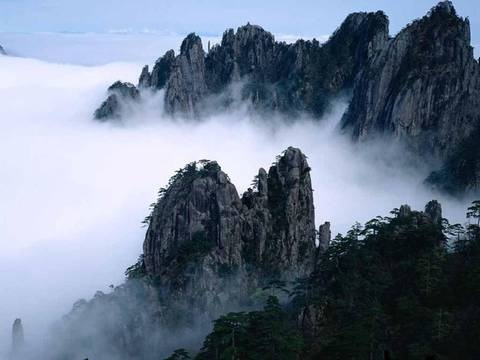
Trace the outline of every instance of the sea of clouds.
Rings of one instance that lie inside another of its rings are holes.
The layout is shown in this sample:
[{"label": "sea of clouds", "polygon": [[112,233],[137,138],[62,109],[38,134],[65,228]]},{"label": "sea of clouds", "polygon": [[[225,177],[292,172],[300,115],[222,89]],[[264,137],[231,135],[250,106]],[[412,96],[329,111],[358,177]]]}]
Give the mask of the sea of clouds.
[{"label": "sea of clouds", "polygon": [[[68,312],[73,302],[80,298],[89,298],[98,290],[106,290],[109,285],[122,283],[124,269],[134,263],[140,253],[145,230],[140,226],[159,188],[165,185],[173,172],[192,160],[205,159],[217,160],[241,193],[246,190],[260,167],[268,168],[277,155],[289,146],[299,147],[308,157],[312,172],[317,222],[331,221],[334,233],[346,231],[356,221],[363,222],[377,215],[387,215],[391,209],[405,203],[421,210],[427,201],[435,198],[442,202],[445,215],[455,221],[463,221],[467,201],[457,201],[431,192],[421,184],[429,169],[404,159],[401,147],[383,143],[358,146],[339,133],[338,124],[346,105],[345,99],[339,99],[322,121],[313,121],[307,118],[282,120],[272,116],[269,122],[251,116],[242,107],[210,117],[201,122],[173,120],[161,115],[161,93],[151,97],[146,107],[121,123],[99,123],[92,119],[93,111],[105,97],[105,89],[117,78],[135,83],[144,63],[151,63],[169,47],[179,48],[180,38],[163,35],[154,40],[150,33],[141,41],[139,35],[116,41],[114,34],[102,39],[91,35],[70,35],[68,45],[64,35],[50,36],[50,42],[37,42],[41,35],[18,35],[13,43],[11,34],[0,35],[7,50],[22,57],[0,57],[0,360],[10,345],[11,326],[15,317],[22,317],[28,342],[41,341],[50,323]],[[155,44],[144,48],[137,42]]]}]

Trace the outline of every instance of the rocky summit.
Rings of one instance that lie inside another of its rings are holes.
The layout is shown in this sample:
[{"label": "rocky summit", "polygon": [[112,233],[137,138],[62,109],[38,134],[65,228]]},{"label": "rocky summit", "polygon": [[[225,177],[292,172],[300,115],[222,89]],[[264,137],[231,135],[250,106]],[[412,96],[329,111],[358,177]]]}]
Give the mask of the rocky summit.
[{"label": "rocky summit", "polygon": [[[331,242],[330,222],[326,222],[315,231],[314,210],[309,166],[305,156],[299,149],[289,147],[276,160],[269,170],[260,169],[251,187],[240,196],[229,178],[215,161],[202,160],[188,164],[171,178],[166,188],[160,189],[158,198],[144,223],[148,224],[140,260],[126,271],[127,280],[108,294],[98,292],[91,301],[79,300],[70,312],[53,328],[53,340],[45,357],[50,359],[93,358],[155,360],[173,353],[168,359],[187,359],[187,348],[198,359],[228,358],[230,343],[235,335],[236,346],[259,353],[254,356],[240,355],[239,359],[264,358],[262,353],[268,349],[269,359],[324,358],[314,354],[330,354],[330,344],[342,343],[333,330],[345,322],[349,330],[353,320],[359,330],[345,333],[358,341],[358,334],[368,330],[356,323],[372,325],[371,317],[354,317],[358,313],[375,311],[381,320],[375,321],[376,341],[372,344],[370,339],[356,351],[377,354],[374,359],[383,359],[386,351],[402,354],[404,343],[408,346],[413,340],[409,338],[399,342],[384,335],[391,329],[397,329],[398,317],[386,315],[388,311],[404,311],[405,304],[396,299],[391,303],[390,297],[397,292],[412,294],[409,286],[422,287],[416,293],[432,292],[440,263],[448,253],[445,236],[441,231],[446,225],[440,204],[434,200],[430,201],[423,212],[413,210],[406,204],[392,211],[393,217],[376,217],[362,226],[357,223],[344,237],[340,234]],[[298,340],[307,347],[285,347],[286,357],[276,357],[270,341],[296,345]],[[14,326],[14,335],[22,342],[19,319]],[[438,328],[437,313],[432,311],[434,329]],[[336,351],[351,351],[349,346],[340,347]],[[274,332],[275,339],[266,334],[266,330]],[[426,280],[418,274],[419,270],[425,272]],[[423,318],[419,318],[420,326],[425,326]],[[258,330],[258,337],[251,334]]]},{"label": "rocky summit", "polygon": [[[480,65],[473,55],[473,49],[470,43],[470,30],[469,21],[458,16],[451,2],[445,1],[435,6],[426,16],[409,24],[393,38],[387,41],[383,49],[372,58],[361,71],[355,81],[351,103],[343,119],[343,127],[351,132],[356,139],[367,140],[380,136],[392,137],[405,142],[418,154],[438,157],[444,161],[444,169],[439,173],[433,174],[428,180],[442,187],[463,190],[469,187],[477,188],[480,181],[480,174],[477,163],[467,160],[468,152],[479,155],[477,143],[480,126]],[[466,160],[469,164],[468,169],[464,166]]]},{"label": "rocky summit", "polygon": [[124,82],[117,81],[108,88],[108,97],[95,112],[95,116],[97,119],[116,118],[120,118],[123,112],[127,110],[128,105],[139,100],[140,94],[139,90],[132,84]]},{"label": "rocky summit", "polygon": [[200,306],[202,311],[209,311],[217,307],[221,308],[238,301],[269,280],[290,280],[308,275],[313,269],[316,251],[313,197],[308,164],[305,156],[300,150],[290,147],[278,159],[268,173],[261,168],[254,182],[256,189],[248,189],[240,199],[235,187],[216,162],[204,161],[189,164],[172,178],[168,188],[163,191],[148,220],[149,224],[144,244],[144,262],[146,274],[155,278],[178,302],[184,302],[190,306]]},{"label": "rocky summit", "polygon": [[[145,221],[148,225],[143,246],[143,253],[138,262],[127,270],[128,281],[109,294],[97,293],[91,301],[82,300],[76,303],[73,310],[58,325],[56,332],[62,337],[61,348],[54,348],[53,352],[67,356],[78,356],[84,344],[89,342],[91,354],[107,353],[123,358],[151,359],[157,347],[172,351],[181,345],[199,347],[200,338],[204,336],[211,320],[229,311],[256,308],[264,293],[271,283],[288,285],[292,280],[308,277],[314,268],[318,252],[316,244],[313,197],[309,168],[305,155],[298,149],[289,146],[276,160],[269,170],[260,169],[251,187],[240,197],[234,185],[216,162],[204,160],[188,164],[171,178],[167,187],[160,190],[158,199]],[[322,254],[329,245],[322,239]],[[199,332],[194,340],[191,332]]]},{"label": "rocky summit", "polygon": [[404,144],[421,159],[440,164],[428,178],[426,183],[455,194],[480,188],[480,173],[478,137],[480,130],[480,67],[470,43],[470,27],[468,19],[459,17],[450,1],[443,1],[431,9],[427,15],[409,24],[391,39],[388,33],[388,19],[384,13],[352,13],[323,45],[315,40],[309,41],[299,40],[292,45],[276,41],[274,36],[259,26],[250,24],[225,31],[220,43],[204,51],[201,38],[194,34],[187,35],[177,56],[172,49],[157,60],[151,72],[148,66],[143,67],[137,87],[119,81],[109,88],[107,99],[94,114],[98,120],[119,119],[130,108],[141,105],[142,93],[164,90],[162,107],[167,114],[198,118],[211,109],[221,109],[243,100],[259,113],[271,110],[290,115],[305,113],[318,118],[327,110],[332,100],[341,95],[351,96],[351,101],[342,121],[343,131],[350,134],[357,142],[381,138],[394,139]]},{"label": "rocky summit", "polygon": [[[172,49],[157,60],[151,72],[148,66],[144,67],[141,73],[138,85],[138,89],[165,90],[164,100],[165,110],[168,114],[179,114],[185,116],[198,117],[212,101],[221,108],[237,100],[248,101],[256,110],[274,110],[290,113],[305,111],[317,116],[323,114],[332,98],[350,88],[357,73],[374,53],[383,47],[388,38],[388,19],[381,11],[376,13],[356,13],[349,15],[343,23],[325,44],[320,44],[317,40],[309,41],[300,40],[293,44],[276,41],[273,35],[259,26],[250,24],[238,28],[236,32],[232,29],[227,30],[223,35],[221,42],[205,52],[200,37],[192,33],[185,38],[177,56]],[[117,111],[97,111],[94,116],[98,119],[111,118]]]}]

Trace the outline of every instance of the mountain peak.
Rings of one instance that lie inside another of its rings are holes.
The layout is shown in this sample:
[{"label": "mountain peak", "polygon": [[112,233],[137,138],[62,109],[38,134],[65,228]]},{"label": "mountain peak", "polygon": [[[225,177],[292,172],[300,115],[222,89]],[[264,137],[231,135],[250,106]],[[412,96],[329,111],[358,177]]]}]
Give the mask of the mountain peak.
[{"label": "mountain peak", "polygon": [[456,11],[452,2],[453,1],[446,0],[440,2],[436,5],[430,10],[429,14],[440,13],[448,14],[456,16]]},{"label": "mountain peak", "polygon": [[202,44],[201,38],[197,35],[195,33],[191,33],[187,35],[187,36],[183,41],[181,45],[180,52],[181,54],[185,54],[189,51],[195,46],[200,47],[198,48],[203,49]]}]

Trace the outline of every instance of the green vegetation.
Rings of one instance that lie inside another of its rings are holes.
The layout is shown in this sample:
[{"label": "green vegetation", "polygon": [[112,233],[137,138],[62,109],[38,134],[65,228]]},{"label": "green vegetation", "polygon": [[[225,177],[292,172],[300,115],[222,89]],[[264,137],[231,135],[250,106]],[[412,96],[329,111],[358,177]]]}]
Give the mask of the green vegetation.
[{"label": "green vegetation", "polygon": [[138,259],[137,263],[131,266],[126,269],[125,274],[128,279],[141,279],[145,277],[146,275],[146,271],[143,254]]},{"label": "green vegetation", "polygon": [[458,194],[471,189],[477,189],[480,185],[480,162],[478,154],[480,154],[480,141],[478,141],[480,134],[480,126],[467,138],[461,142],[454,152],[445,162],[443,166],[440,170],[431,173],[426,180],[427,183],[453,194]]},{"label": "green vegetation", "polygon": [[172,355],[165,359],[166,360],[186,360],[191,359],[191,358],[188,352],[184,349],[177,349],[179,350],[175,350]]},{"label": "green vegetation", "polygon": [[[310,278],[297,281],[290,293],[290,301],[283,307],[275,296],[270,296],[264,309],[247,313],[231,313],[215,320],[213,331],[207,336],[197,359],[428,359],[478,359],[480,355],[480,259],[480,201],[475,201],[468,210],[469,224],[465,227],[458,224],[451,225],[444,219],[442,224],[434,224],[426,214],[401,208],[392,210],[392,217],[378,217],[369,221],[363,226],[357,224],[344,236],[337,236],[321,260],[319,266]],[[284,284],[280,282],[270,285],[271,290],[285,289]]]},{"label": "green vegetation", "polygon": [[[141,223],[143,227],[149,226],[153,213],[161,200],[165,198],[173,189],[178,190],[178,188],[184,189],[188,189],[195,179],[216,175],[221,169],[217,161],[203,160],[195,161],[188,164],[183,168],[176,171],[174,175],[170,178],[166,187],[159,189],[156,202],[150,204],[149,208],[150,212]],[[225,173],[225,177],[229,178]]]},{"label": "green vegetation", "polygon": [[216,245],[215,241],[208,237],[206,231],[196,231],[192,236],[191,240],[185,241],[179,245],[177,252],[177,259],[182,263],[187,263],[191,261],[194,261],[211,251]]},{"label": "green vegetation", "polygon": [[280,305],[276,297],[270,295],[263,310],[246,313],[230,313],[221,317],[214,322],[214,329],[207,337],[197,359],[202,360],[225,360],[254,359],[263,360],[292,359],[301,351],[302,341],[299,333],[290,323],[289,315]]}]

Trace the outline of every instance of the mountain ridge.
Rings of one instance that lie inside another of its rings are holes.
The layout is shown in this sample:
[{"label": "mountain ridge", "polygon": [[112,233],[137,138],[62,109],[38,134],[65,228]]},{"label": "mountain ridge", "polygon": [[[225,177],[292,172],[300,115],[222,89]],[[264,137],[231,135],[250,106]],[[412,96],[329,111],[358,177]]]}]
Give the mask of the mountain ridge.
[{"label": "mountain ridge", "polygon": [[271,111],[293,117],[303,113],[319,119],[335,98],[347,94],[351,100],[342,120],[341,127],[343,132],[351,135],[355,142],[373,141],[379,137],[402,142],[419,158],[434,165],[435,171],[426,180],[426,184],[440,190],[456,194],[480,190],[480,167],[477,162],[464,159],[465,149],[477,159],[480,151],[471,145],[480,125],[480,65],[473,55],[473,49],[470,43],[470,25],[468,19],[459,17],[451,1],[441,1],[423,17],[413,21],[391,38],[388,33],[388,18],[383,12],[350,14],[325,43],[299,40],[292,44],[276,42],[274,36],[259,26],[250,24],[225,31],[220,43],[204,51],[200,37],[192,33],[184,39],[178,56],[171,49],[156,61],[151,73],[147,65],[142,70],[137,88],[132,84],[117,82],[109,88],[107,100],[95,112],[96,120],[120,119],[123,110],[141,105],[142,92],[165,90],[163,98],[165,112],[171,116],[184,116],[198,119],[207,113],[209,107],[218,111],[239,100],[267,118]]}]

